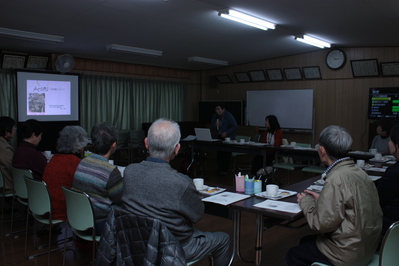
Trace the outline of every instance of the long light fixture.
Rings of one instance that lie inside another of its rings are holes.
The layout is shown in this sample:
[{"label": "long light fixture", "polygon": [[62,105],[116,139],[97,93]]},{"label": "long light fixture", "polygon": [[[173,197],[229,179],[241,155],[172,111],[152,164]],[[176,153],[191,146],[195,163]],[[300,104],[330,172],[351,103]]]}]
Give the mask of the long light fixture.
[{"label": "long light fixture", "polygon": [[120,52],[131,53],[142,55],[158,56],[162,56],[163,52],[163,51],[154,50],[136,47],[127,46],[123,45],[115,44],[110,44],[106,46],[106,48],[109,52],[110,51]]},{"label": "long light fixture", "polygon": [[227,9],[219,12],[218,13],[219,16],[238,22],[254,27],[264,30],[273,29],[275,29],[275,24],[271,22],[240,12],[231,9]]},{"label": "long light fixture", "polygon": [[12,29],[4,28],[0,27],[0,35],[16,38],[26,39],[38,41],[44,41],[49,42],[60,43],[64,42],[64,37],[62,36],[52,35],[39,33],[24,31]]},{"label": "long light fixture", "polygon": [[331,44],[329,43],[307,35],[302,35],[304,36],[295,36],[295,40],[315,46],[321,48],[330,48],[331,46]]},{"label": "long light fixture", "polygon": [[194,56],[192,57],[188,57],[188,62],[202,63],[209,64],[220,65],[224,66],[228,66],[228,61],[217,60],[213,59],[206,58]]}]

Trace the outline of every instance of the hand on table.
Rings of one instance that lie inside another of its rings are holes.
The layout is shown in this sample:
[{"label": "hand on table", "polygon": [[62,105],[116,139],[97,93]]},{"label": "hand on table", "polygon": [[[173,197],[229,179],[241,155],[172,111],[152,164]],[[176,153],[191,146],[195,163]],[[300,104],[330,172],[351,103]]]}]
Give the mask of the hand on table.
[{"label": "hand on table", "polygon": [[305,190],[304,192],[300,193],[297,194],[297,202],[300,203],[301,199],[307,195],[309,195],[313,197],[315,201],[317,201],[320,195],[319,193],[309,190]]}]

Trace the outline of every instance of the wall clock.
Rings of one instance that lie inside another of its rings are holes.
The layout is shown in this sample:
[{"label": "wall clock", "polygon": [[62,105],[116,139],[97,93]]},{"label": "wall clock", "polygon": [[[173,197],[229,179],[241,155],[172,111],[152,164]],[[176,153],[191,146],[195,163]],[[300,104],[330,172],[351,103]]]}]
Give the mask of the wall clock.
[{"label": "wall clock", "polygon": [[326,63],[329,68],[335,70],[339,69],[339,68],[343,67],[346,61],[346,55],[343,51],[338,49],[334,49],[329,52],[326,57]]}]

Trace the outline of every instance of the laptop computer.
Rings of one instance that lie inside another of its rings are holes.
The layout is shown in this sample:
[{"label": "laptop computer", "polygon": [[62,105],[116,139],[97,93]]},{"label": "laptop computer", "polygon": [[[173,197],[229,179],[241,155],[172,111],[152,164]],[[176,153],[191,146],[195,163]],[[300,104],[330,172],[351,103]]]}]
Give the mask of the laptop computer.
[{"label": "laptop computer", "polygon": [[212,138],[211,134],[210,129],[206,128],[195,128],[195,132],[197,140],[202,141],[221,141],[221,139],[212,139]]}]

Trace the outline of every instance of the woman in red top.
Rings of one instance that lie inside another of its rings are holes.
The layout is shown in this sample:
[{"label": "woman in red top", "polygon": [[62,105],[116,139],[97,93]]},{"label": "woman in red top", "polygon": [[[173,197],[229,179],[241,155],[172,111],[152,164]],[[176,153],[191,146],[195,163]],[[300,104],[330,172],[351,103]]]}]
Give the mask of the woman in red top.
[{"label": "woman in red top", "polygon": [[[267,129],[261,139],[261,142],[269,145],[273,145],[278,146],[282,145],[282,140],[283,136],[281,128],[277,118],[275,115],[268,115],[265,119],[265,126]],[[251,173],[255,175],[259,169],[263,168],[263,156],[257,155],[254,159],[251,169]],[[267,156],[266,165],[271,165],[273,161],[275,156],[274,157],[275,151],[272,149],[267,149]]]},{"label": "woman in red top", "polygon": [[74,178],[74,174],[77,167],[81,160],[80,155],[87,143],[87,133],[81,126],[66,126],[60,131],[57,143],[57,149],[58,153],[53,156],[45,168],[43,176],[43,181],[45,181],[48,187],[52,204],[53,219],[58,219],[66,221],[66,207],[65,198],[61,186],[71,188]]}]

